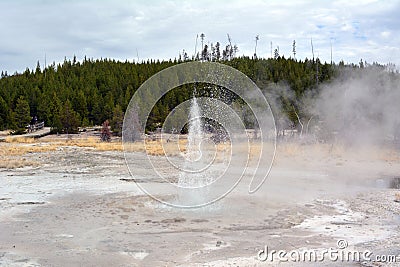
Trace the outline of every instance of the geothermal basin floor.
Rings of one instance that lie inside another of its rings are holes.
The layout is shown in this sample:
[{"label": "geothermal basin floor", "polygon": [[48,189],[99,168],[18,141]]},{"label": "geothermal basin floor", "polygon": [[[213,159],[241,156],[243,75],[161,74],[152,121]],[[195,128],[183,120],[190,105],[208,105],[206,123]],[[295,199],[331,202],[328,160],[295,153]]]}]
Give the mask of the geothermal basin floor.
[{"label": "geothermal basin floor", "polygon": [[[319,250],[337,247],[338,240],[346,240],[349,249],[360,251],[369,250],[376,255],[400,255],[400,204],[394,201],[399,190],[391,187],[391,179],[400,173],[400,162],[396,160],[381,160],[340,155],[278,153],[270,175],[260,191],[252,195],[247,194],[247,177],[226,197],[213,205],[200,209],[179,209],[163,205],[143,193],[132,180],[125,164],[122,152],[98,151],[80,147],[66,146],[54,151],[26,155],[40,162],[39,166],[0,170],[0,266],[275,266],[293,266],[294,262],[260,261],[256,255],[267,245],[269,249],[289,251],[307,249]],[[149,171],[140,168],[144,153],[137,153],[135,173],[145,181]],[[399,266],[394,263],[350,262],[346,266]],[[319,266],[337,266],[337,262],[326,259]],[[315,262],[296,262],[295,266],[315,266]],[[164,193],[162,184],[153,184],[159,188],[160,196]]]}]

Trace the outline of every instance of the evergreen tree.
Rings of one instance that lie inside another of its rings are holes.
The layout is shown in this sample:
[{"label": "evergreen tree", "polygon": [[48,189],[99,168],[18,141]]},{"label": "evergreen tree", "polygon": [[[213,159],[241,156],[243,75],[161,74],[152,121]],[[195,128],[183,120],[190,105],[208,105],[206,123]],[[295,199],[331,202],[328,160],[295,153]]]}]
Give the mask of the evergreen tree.
[{"label": "evergreen tree", "polygon": [[62,108],[61,102],[57,96],[54,92],[53,95],[49,104],[50,115],[48,124],[51,128],[52,132],[59,133],[63,131],[63,126],[61,122],[61,118]]},{"label": "evergreen tree", "polygon": [[0,130],[3,130],[8,128],[12,122],[11,123],[10,113],[7,104],[4,99],[0,96]]},{"label": "evergreen tree", "polygon": [[75,111],[79,114],[82,120],[82,122],[85,118],[87,121],[88,111],[86,97],[83,91],[81,90],[79,90],[73,102],[74,104],[73,106]]},{"label": "evergreen tree", "polygon": [[17,101],[16,106],[14,113],[14,125],[13,130],[14,128],[14,134],[20,134],[25,133],[26,129],[26,126],[28,126],[31,120],[29,103],[25,100],[23,96],[20,96]]},{"label": "evergreen tree", "polygon": [[73,110],[71,102],[67,100],[64,105],[60,115],[61,123],[63,131],[68,134],[72,133],[76,133],[78,132],[79,120],[80,122],[79,114],[77,113]]},{"label": "evergreen tree", "polygon": [[[16,128],[16,118],[18,110],[16,106],[17,101],[21,95],[28,103],[31,115],[37,115],[40,120],[44,120],[46,125],[52,127],[53,132],[62,132],[65,128],[66,109],[73,118],[79,119],[75,127],[86,125],[101,125],[105,120],[109,119],[114,130],[114,117],[120,113],[119,108],[124,113],[132,96],[144,81],[159,71],[179,63],[178,61],[168,61],[150,60],[141,63],[119,62],[114,60],[102,59],[95,60],[86,58],[81,64],[76,59],[66,60],[58,65],[54,63],[49,65],[44,73],[38,61],[36,69],[31,70],[27,69],[21,74],[8,75],[5,71],[0,79],[0,128]],[[276,49],[275,60],[259,58],[254,61],[250,56],[234,57],[238,50],[228,37],[229,42],[226,46],[217,41],[214,46],[207,46],[203,44],[198,56],[205,59],[219,61],[241,71],[255,82],[260,88],[265,89],[272,83],[284,83],[289,86],[294,95],[299,98],[308,91],[316,89],[318,83],[324,83],[349,66],[342,62],[337,65],[318,62],[306,59],[302,61],[293,58],[287,59],[279,55],[279,48]],[[184,85],[163,97],[155,107],[150,115],[147,130],[153,130],[159,126],[165,116],[175,107],[192,96],[193,87]],[[286,114],[295,124],[298,120],[293,114],[293,102],[289,101],[286,105]],[[177,75],[163,78],[167,82],[183,81],[184,73],[177,73]],[[228,98],[220,89],[213,92],[215,97]],[[206,88],[197,93],[207,96],[212,93]],[[357,68],[363,66],[367,70],[367,63],[354,64],[350,67]],[[303,104],[295,105],[296,110],[301,111]],[[136,111],[139,116],[143,107],[138,106]],[[317,81],[315,76],[317,63],[319,69]],[[374,67],[379,68],[385,67],[374,62]],[[71,106],[65,107],[68,99]],[[143,95],[143,97],[151,99],[152,96]],[[245,104],[239,101],[242,109]],[[153,89],[159,92],[159,87]],[[293,53],[293,57],[298,56]]]},{"label": "evergreen tree", "polygon": [[117,104],[114,109],[113,112],[113,116],[110,123],[111,129],[115,135],[120,136],[122,136],[122,128],[123,124],[124,114],[120,106],[120,105]]},{"label": "evergreen tree", "polygon": [[52,101],[50,97],[52,95],[44,93],[38,97],[37,115],[40,120],[45,122],[45,125],[51,126],[51,118],[52,114],[51,113],[50,108],[52,104]]}]

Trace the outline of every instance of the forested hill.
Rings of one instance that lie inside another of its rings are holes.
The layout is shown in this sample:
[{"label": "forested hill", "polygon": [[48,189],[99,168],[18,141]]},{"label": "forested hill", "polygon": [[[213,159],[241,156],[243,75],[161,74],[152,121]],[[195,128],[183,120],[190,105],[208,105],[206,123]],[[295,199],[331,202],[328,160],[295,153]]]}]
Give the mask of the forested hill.
[{"label": "forested hill", "polygon": [[[10,76],[3,73],[0,80],[0,128],[20,131],[31,117],[37,116],[38,121],[45,121],[46,126],[50,126],[57,132],[67,131],[72,132],[79,126],[99,125],[109,119],[113,128],[118,128],[122,120],[124,112],[132,96],[142,83],[151,76],[161,70],[176,64],[182,63],[182,61],[149,61],[140,63],[122,62],[107,59],[93,60],[86,59],[78,63],[75,58],[71,60],[65,60],[62,64],[49,66],[42,70],[38,62],[37,69],[14,74]],[[301,60],[287,59],[280,57],[273,59],[254,59],[247,57],[240,57],[219,62],[232,66],[250,77],[261,89],[272,83],[284,83],[298,96],[309,90],[316,88],[318,83],[323,83],[332,79],[344,64],[334,65],[319,62],[319,60]],[[178,104],[191,97],[192,93],[189,89],[171,94],[158,103],[153,111],[149,126],[150,128],[155,125]],[[280,99],[284,102],[291,100]]]}]

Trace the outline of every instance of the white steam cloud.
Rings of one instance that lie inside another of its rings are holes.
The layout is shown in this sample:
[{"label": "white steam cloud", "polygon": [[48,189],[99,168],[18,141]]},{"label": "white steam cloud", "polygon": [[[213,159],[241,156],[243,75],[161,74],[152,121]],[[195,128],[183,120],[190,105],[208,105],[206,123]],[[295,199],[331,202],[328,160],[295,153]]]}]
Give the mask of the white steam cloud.
[{"label": "white steam cloud", "polygon": [[321,85],[317,90],[309,91],[300,98],[296,97],[293,91],[287,86],[281,84],[269,85],[266,91],[274,113],[278,129],[290,129],[292,120],[297,121],[299,133],[302,127],[296,118],[288,118],[288,105],[282,104],[282,99],[288,100],[300,107],[296,111],[303,126],[303,138],[311,135],[320,141],[326,142],[335,141],[343,142],[347,145],[365,145],[369,144],[380,145],[399,141],[400,137],[400,77],[398,73],[391,72],[381,67],[370,66],[362,69],[347,68],[342,70],[338,77],[332,81]]},{"label": "white steam cloud", "polygon": [[400,82],[399,75],[376,67],[370,67],[363,69],[345,70],[333,83],[324,85],[321,89],[315,104],[314,114],[318,116],[323,123],[326,131],[336,133],[338,138],[348,144],[382,144],[386,141],[392,141],[398,138],[400,121]]}]

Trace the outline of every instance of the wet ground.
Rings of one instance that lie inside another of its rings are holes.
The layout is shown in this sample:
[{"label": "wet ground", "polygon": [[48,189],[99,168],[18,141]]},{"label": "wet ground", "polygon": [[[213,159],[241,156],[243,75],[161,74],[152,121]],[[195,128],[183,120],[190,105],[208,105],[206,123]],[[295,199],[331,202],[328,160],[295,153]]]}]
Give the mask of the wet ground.
[{"label": "wet ground", "polygon": [[[202,209],[186,210],[165,206],[146,195],[135,185],[127,169],[122,152],[101,152],[84,148],[66,146],[52,152],[32,154],[26,156],[41,162],[41,166],[0,171],[0,265],[9,266],[252,266],[275,265],[278,260],[262,262],[257,258],[258,252],[266,246],[275,250],[327,249],[331,247],[336,248],[338,239],[345,239],[350,249],[370,250],[375,254],[400,255],[400,204],[394,201],[399,187],[400,161],[338,156],[321,156],[304,153],[300,156],[278,154],[270,176],[260,191],[253,195],[247,194],[248,176],[244,179],[234,191],[221,201]],[[144,156],[141,152],[134,155],[135,178],[158,189],[160,196],[166,194],[162,184],[152,183],[148,176],[150,172],[142,168]],[[364,262],[345,263],[346,265],[387,266],[380,263]],[[285,266],[301,266],[310,264],[303,262],[280,262]],[[337,262],[325,260],[317,265],[337,266]]]}]

